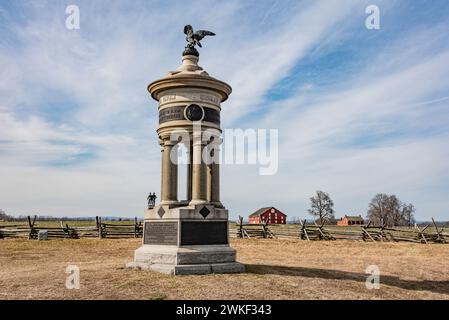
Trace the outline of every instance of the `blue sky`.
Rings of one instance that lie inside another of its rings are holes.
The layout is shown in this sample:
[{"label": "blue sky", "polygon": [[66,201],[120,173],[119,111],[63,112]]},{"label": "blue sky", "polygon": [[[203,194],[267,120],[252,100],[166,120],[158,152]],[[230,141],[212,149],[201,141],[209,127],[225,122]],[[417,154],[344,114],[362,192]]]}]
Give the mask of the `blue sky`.
[{"label": "blue sky", "polygon": [[[201,50],[200,64],[212,75],[229,83],[233,88],[233,96],[223,105],[222,124],[223,128],[279,128],[279,172],[272,176],[260,176],[256,166],[224,165],[222,171],[222,199],[232,218],[250,213],[261,206],[274,205],[292,217],[305,217],[310,198],[316,190],[328,191],[333,198],[337,215],[365,214],[370,199],[378,192],[395,193],[402,201],[414,203],[418,220],[434,218],[449,220],[449,5],[446,1],[366,1],[360,0],[290,1],[20,1],[0,2],[0,207],[12,214],[42,214],[72,216],[101,215],[142,216],[147,192],[160,189],[160,154],[156,135],[157,109],[146,90],[147,84],[179,66],[184,43],[183,26],[188,23],[217,33]],[[81,17],[80,31],[65,29],[65,8],[71,4],[79,5]],[[365,9],[370,3],[380,7],[381,30],[367,30]]]}]

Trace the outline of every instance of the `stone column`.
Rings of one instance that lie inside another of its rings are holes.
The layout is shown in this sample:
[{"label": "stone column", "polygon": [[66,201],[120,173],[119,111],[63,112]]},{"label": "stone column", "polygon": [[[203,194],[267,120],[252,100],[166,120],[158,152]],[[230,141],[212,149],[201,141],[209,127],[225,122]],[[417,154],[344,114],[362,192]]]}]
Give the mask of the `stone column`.
[{"label": "stone column", "polygon": [[186,184],[187,190],[186,194],[187,196],[187,200],[190,201],[192,200],[192,179],[193,159],[193,144],[191,140],[190,142],[190,144],[186,146],[188,151],[188,156],[187,175],[187,186]]},{"label": "stone column", "polygon": [[212,196],[212,165],[210,164],[208,164],[206,169],[207,175],[206,173],[207,181],[207,200],[210,204]]},{"label": "stone column", "polygon": [[218,207],[223,207],[220,200],[220,165],[219,161],[220,157],[220,151],[221,137],[214,137],[220,143],[214,146],[211,156],[213,160],[210,165],[211,181],[211,203]]},{"label": "stone column", "polygon": [[219,174],[220,160],[219,154],[220,150],[220,145],[222,141],[220,135],[213,135],[209,141],[207,148],[207,157],[208,155],[207,164],[207,199],[209,203],[213,204],[218,207],[223,207],[220,201],[220,178]]},{"label": "stone column", "polygon": [[217,206],[222,207],[222,205],[220,199],[220,171],[219,173],[220,164],[218,163],[212,163],[211,166],[211,179],[212,177],[211,186],[211,203]]},{"label": "stone column", "polygon": [[164,187],[164,181],[163,177],[164,167],[164,141],[160,139],[159,138],[159,143],[161,150],[161,186],[160,191],[161,189],[160,198],[160,202],[162,203],[164,197],[163,193]]},{"label": "stone column", "polygon": [[177,163],[171,161],[171,156],[172,150],[174,153],[177,146],[176,142],[172,142],[166,138],[163,145],[164,146],[162,164],[162,185],[161,204],[165,205],[174,204],[178,203],[177,194],[178,185],[177,180]]},{"label": "stone column", "polygon": [[193,153],[192,176],[192,199],[190,204],[200,204],[207,203],[207,166],[202,159],[202,155],[203,151],[206,146],[205,142],[201,141],[201,137],[200,133],[196,134],[194,132],[193,143]]}]

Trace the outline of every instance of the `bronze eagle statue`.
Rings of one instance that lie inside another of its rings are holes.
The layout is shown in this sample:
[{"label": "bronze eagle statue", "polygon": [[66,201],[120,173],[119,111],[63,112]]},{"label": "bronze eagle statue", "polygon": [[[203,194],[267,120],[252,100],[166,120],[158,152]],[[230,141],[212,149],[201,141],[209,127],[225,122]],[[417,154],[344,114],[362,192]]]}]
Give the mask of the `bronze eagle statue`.
[{"label": "bronze eagle statue", "polygon": [[184,28],[184,32],[186,35],[186,41],[188,42],[187,47],[193,49],[194,49],[195,45],[197,45],[202,48],[200,41],[201,40],[206,36],[215,36],[215,33],[205,30],[199,30],[195,32],[194,31],[191,25],[186,25]]}]

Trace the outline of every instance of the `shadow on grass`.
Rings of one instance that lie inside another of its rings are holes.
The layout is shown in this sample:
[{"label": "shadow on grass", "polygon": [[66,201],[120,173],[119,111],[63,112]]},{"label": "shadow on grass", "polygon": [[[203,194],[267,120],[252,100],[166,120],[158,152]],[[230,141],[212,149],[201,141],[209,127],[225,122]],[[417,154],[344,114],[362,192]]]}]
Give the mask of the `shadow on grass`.
[{"label": "shadow on grass", "polygon": [[[246,264],[246,272],[260,275],[264,275],[268,274],[277,275],[296,276],[312,278],[317,278],[333,280],[350,280],[365,283],[368,276],[368,274],[349,272],[337,270],[312,268],[284,266],[263,265],[257,264]],[[380,284],[397,287],[408,290],[427,291],[449,295],[449,281],[439,281],[425,280],[421,281],[417,280],[405,280],[395,276],[384,275],[380,274]]]}]

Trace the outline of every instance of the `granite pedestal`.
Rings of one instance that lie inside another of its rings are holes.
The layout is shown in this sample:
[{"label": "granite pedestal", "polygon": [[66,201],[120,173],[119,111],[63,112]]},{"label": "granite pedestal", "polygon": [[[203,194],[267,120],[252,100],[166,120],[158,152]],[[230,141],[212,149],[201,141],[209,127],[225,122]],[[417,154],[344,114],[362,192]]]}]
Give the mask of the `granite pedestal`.
[{"label": "granite pedestal", "polygon": [[228,211],[223,208],[217,208],[212,205],[191,205],[174,208],[167,206],[157,206],[145,212],[143,245],[135,251],[134,261],[126,265],[129,267],[156,271],[168,274],[180,275],[218,273],[235,273],[244,272],[244,266],[236,261],[236,251],[229,246],[228,223]]}]

